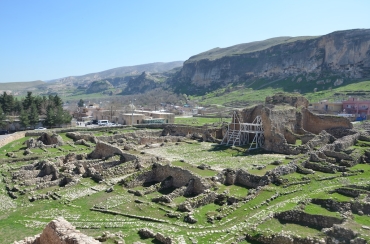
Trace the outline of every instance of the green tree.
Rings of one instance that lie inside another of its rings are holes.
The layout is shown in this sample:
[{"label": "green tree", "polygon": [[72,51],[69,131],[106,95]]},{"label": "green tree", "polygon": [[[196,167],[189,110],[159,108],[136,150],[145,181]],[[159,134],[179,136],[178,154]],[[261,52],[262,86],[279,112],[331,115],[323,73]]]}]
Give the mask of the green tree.
[{"label": "green tree", "polygon": [[37,107],[35,103],[32,103],[31,107],[30,108],[29,116],[29,120],[30,126],[31,124],[34,128],[39,122],[39,115]]},{"label": "green tree", "polygon": [[78,107],[84,107],[84,100],[80,99],[78,103]]},{"label": "green tree", "polygon": [[34,102],[33,102],[36,106],[38,114],[41,115],[42,113],[42,108],[43,98],[39,96],[37,96],[36,98],[35,96]]},{"label": "green tree", "polygon": [[63,102],[62,102],[61,98],[57,95],[55,95],[54,99],[53,97],[55,107],[62,107]]},{"label": "green tree", "polygon": [[45,125],[50,127],[55,125],[55,113],[52,107],[52,106],[49,105],[47,109],[46,116],[44,123]]},{"label": "green tree", "polygon": [[0,100],[2,105],[3,111],[6,114],[10,115],[12,113],[14,106],[14,97],[11,95],[9,95],[5,92],[4,92]]},{"label": "green tree", "polygon": [[70,111],[64,110],[63,111],[63,123],[66,124],[70,123],[72,119],[72,115],[68,112]]},{"label": "green tree", "polygon": [[6,123],[6,116],[4,112],[3,111],[2,106],[0,106],[0,127],[3,127]]},{"label": "green tree", "polygon": [[57,107],[59,108],[56,108],[55,117],[54,123],[59,126],[62,124],[63,124],[63,109],[61,107]]},{"label": "green tree", "polygon": [[32,95],[32,92],[28,91],[27,94],[26,98],[23,101],[23,106],[24,110],[26,110],[27,111],[31,106],[33,102],[34,98]]},{"label": "green tree", "polygon": [[64,110],[60,107],[56,109],[55,116],[55,121],[54,121],[56,125],[61,126],[63,124],[70,123],[72,118],[72,117],[68,111]]},{"label": "green tree", "polygon": [[23,108],[22,102],[17,99],[15,99],[14,102],[13,114],[15,115],[19,115],[21,111]]},{"label": "green tree", "polygon": [[25,110],[22,109],[20,113],[19,119],[20,121],[20,125],[21,123],[22,127],[26,128],[30,126],[30,122],[29,119],[28,114]]}]

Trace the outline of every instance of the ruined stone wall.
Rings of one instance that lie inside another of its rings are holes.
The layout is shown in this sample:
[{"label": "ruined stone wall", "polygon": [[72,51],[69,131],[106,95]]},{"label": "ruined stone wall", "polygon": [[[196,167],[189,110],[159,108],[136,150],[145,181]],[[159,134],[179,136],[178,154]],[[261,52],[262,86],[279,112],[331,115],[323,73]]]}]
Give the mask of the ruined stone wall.
[{"label": "ruined stone wall", "polygon": [[300,211],[294,210],[290,210],[292,211],[287,211],[275,214],[274,217],[280,220],[281,221],[292,223],[296,223],[302,225],[308,226],[313,228],[321,230],[323,228],[329,228],[333,226],[334,224],[338,224],[342,223],[343,220],[341,219],[329,216],[318,215],[314,215],[310,214]]},{"label": "ruined stone wall", "polygon": [[127,155],[124,157],[128,157],[128,155],[124,153],[121,149],[112,145],[102,141],[98,141],[96,145],[95,150],[88,155],[90,159],[91,158],[96,159],[110,157],[116,155]]},{"label": "ruined stone wall", "polygon": [[284,93],[278,93],[270,97],[266,97],[265,99],[265,103],[268,104],[287,104],[294,107],[298,108],[299,107],[303,107],[307,108],[309,103],[307,99],[304,97],[300,95],[288,95]]},{"label": "ruined stone wall", "polygon": [[186,186],[185,194],[190,195],[197,195],[203,192],[211,187],[209,183],[204,179],[188,170],[184,169],[180,167],[172,166],[168,164],[164,165],[158,163],[154,163],[151,170],[144,172],[140,172],[136,175],[131,177],[132,179],[127,180],[123,183],[128,187],[135,187],[141,185],[145,183],[156,182],[162,182],[168,178],[172,177],[171,183],[173,187],[180,188]]},{"label": "ruined stone wall", "polygon": [[108,142],[120,139],[122,138],[127,139],[138,139],[139,142],[141,137],[157,137],[161,136],[162,132],[163,131],[135,131],[137,132],[132,132],[120,134],[117,134],[109,136],[100,136],[98,139],[105,142]]},{"label": "ruined stone wall", "polygon": [[202,137],[205,133],[210,136],[214,138],[221,139],[223,138],[219,136],[222,135],[221,130],[220,128],[214,128],[198,127],[182,125],[167,125],[163,130],[162,135],[164,136],[168,135],[177,136],[186,136],[196,134],[200,136],[198,137]]},{"label": "ruined stone wall", "polygon": [[336,151],[338,152],[343,150],[349,147],[354,145],[361,135],[360,133],[356,133],[356,134],[345,136],[339,139],[334,141],[334,143],[325,145],[325,150]]},{"label": "ruined stone wall", "polygon": [[224,179],[223,183],[227,185],[232,185],[236,184],[252,188],[257,188],[255,187],[266,185],[270,183],[270,180],[265,176],[259,176],[251,174],[247,172],[242,169],[235,170],[231,169],[227,169],[222,172],[223,176],[224,174]]},{"label": "ruined stone wall", "polygon": [[0,140],[0,148],[4,146],[9,143],[22,138],[25,137],[26,132],[22,131],[23,132],[18,132],[11,134],[10,134],[5,137],[1,139]]},{"label": "ruined stone wall", "polygon": [[67,132],[66,135],[68,137],[74,140],[74,141],[83,140],[92,142],[96,142],[94,141],[96,140],[94,135],[89,133],[72,132]]},{"label": "ruined stone wall", "polygon": [[[239,113],[242,122],[247,123],[252,123],[257,116],[261,116],[265,138],[263,147],[267,150],[287,154],[295,154],[304,153],[310,149],[303,145],[299,147],[293,146],[297,139],[301,139],[304,144],[313,138],[313,134],[318,134],[323,130],[337,128],[351,129],[352,125],[348,119],[343,117],[324,115],[316,115],[310,112],[307,108],[308,104],[308,100],[301,96],[292,96],[281,94],[274,95],[276,96],[266,98],[265,105],[259,105],[246,109]],[[344,143],[339,144],[344,146]]]},{"label": "ruined stone wall", "polygon": [[[193,188],[191,192],[197,195],[203,192],[210,187],[203,179],[202,177],[196,175],[190,171],[185,169],[183,169],[180,167],[175,167],[170,165],[166,165],[157,164],[153,165],[153,181],[160,182],[161,182],[167,178],[167,177],[172,176],[173,178],[173,186],[177,188],[181,187],[188,184],[190,185],[188,187],[192,187]],[[191,186],[189,183],[192,179],[192,183]]]},{"label": "ruined stone wall", "polygon": [[353,128],[353,126],[350,121],[346,118],[337,116],[329,115],[318,115],[314,114],[307,109],[302,109],[303,119],[303,128],[308,131],[312,133],[317,134],[321,132],[323,130],[331,129],[337,127],[345,128],[349,129]]},{"label": "ruined stone wall", "polygon": [[[257,116],[261,116],[263,126],[265,142],[263,147],[267,150],[282,153],[289,153],[296,154],[300,152],[294,152],[294,149],[289,147],[288,142],[293,144],[297,138],[292,132],[296,133],[297,127],[296,117],[297,109],[293,107],[289,106],[267,106],[259,105],[252,108],[246,109],[241,112],[242,120],[246,123],[252,123]],[[283,136],[287,134],[287,137]]]}]

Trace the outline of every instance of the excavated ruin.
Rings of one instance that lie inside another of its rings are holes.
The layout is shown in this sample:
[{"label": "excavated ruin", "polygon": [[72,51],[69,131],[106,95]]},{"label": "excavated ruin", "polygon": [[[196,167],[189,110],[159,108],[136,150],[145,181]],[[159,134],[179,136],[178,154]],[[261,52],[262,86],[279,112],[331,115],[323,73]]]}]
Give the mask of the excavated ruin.
[{"label": "excavated ruin", "polygon": [[[304,97],[278,95],[266,98],[265,104],[246,109],[238,112],[241,122],[250,123],[257,116],[261,116],[264,132],[264,141],[263,150],[287,155],[285,159],[292,159],[283,165],[281,161],[272,161],[269,165],[273,166],[263,174],[256,174],[241,168],[232,168],[218,169],[212,177],[201,176],[188,168],[174,165],[164,157],[150,154],[145,149],[178,145],[188,140],[195,140],[207,142],[220,142],[226,132],[224,128],[205,128],[187,126],[167,125],[162,130],[131,132],[98,137],[89,132],[69,132],[65,135],[74,141],[70,146],[83,145],[93,150],[88,153],[70,153],[51,159],[37,160],[21,167],[12,173],[12,179],[4,179],[8,195],[14,199],[27,193],[30,202],[46,199],[60,200],[62,196],[55,190],[40,194],[34,191],[54,186],[63,187],[72,187],[77,184],[84,178],[90,178],[100,185],[106,185],[105,192],[112,192],[114,184],[118,184],[127,189],[128,193],[138,197],[135,203],[143,205],[159,204],[174,209],[170,211],[166,210],[166,217],[178,219],[185,224],[195,225],[198,221],[196,213],[198,209],[209,204],[219,206],[218,212],[207,216],[207,223],[214,224],[225,219],[231,214],[245,204],[255,199],[271,184],[284,188],[297,185],[293,190],[276,192],[265,200],[249,209],[258,210],[299,191],[301,186],[308,184],[312,181],[341,181],[347,177],[361,175],[365,171],[351,169],[358,164],[368,164],[370,160],[370,150],[363,151],[350,148],[360,141],[364,143],[370,142],[369,130],[355,130],[348,119],[334,116],[315,115],[307,109],[308,101]],[[289,233],[262,234],[256,235],[240,233],[238,240],[246,240],[266,243],[367,243],[361,234],[351,230],[346,224],[353,214],[370,215],[370,185],[346,185],[330,191],[354,198],[350,201],[337,201],[330,199],[312,198],[298,203],[298,208],[267,215],[258,219],[255,224],[247,227],[251,229],[274,218],[283,224],[296,224],[313,228],[322,233],[321,237],[310,238],[302,237]],[[54,239],[50,243],[73,238],[58,230],[58,226],[65,221],[58,219],[51,222],[41,235],[18,243],[41,243],[46,238]],[[142,216],[110,210],[97,205],[90,209],[101,213],[119,215],[155,223],[169,223],[168,221],[148,216]],[[48,144],[57,147],[62,143],[57,136],[51,136],[45,133],[37,140],[31,139],[27,141],[27,148],[43,147]],[[178,243],[173,238],[146,228],[141,228],[138,235],[164,243]],[[340,217],[327,216],[307,213],[303,210],[309,204],[314,204],[331,211],[338,212]],[[248,188],[248,195],[236,196],[227,191],[217,192],[219,186],[235,186]],[[94,242],[83,242],[85,237],[80,237],[72,227],[68,227],[72,236],[78,236],[79,243],[96,243]],[[151,198],[151,203],[146,202],[143,197],[155,193],[167,192]],[[303,176],[297,180],[291,180],[283,177],[296,173]],[[197,166],[201,170],[213,170],[211,166],[204,164]],[[331,174],[325,177],[315,176],[316,172]],[[174,201],[180,197],[186,197],[180,204]],[[296,145],[297,139],[303,143]],[[304,177],[313,174],[314,178]]]}]

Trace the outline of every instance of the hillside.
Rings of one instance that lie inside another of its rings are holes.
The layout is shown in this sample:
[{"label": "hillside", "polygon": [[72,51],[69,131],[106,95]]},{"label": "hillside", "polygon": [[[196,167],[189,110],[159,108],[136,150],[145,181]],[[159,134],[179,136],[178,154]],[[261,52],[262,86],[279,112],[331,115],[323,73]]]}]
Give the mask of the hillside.
[{"label": "hillside", "polygon": [[169,83],[175,92],[201,95],[224,87],[241,85],[255,89],[261,89],[269,86],[276,88],[303,93],[313,92],[315,88],[320,89],[327,89],[339,86],[355,81],[364,80],[370,78],[370,29],[356,29],[354,30],[339,31],[317,37],[298,37],[292,38],[286,37],[274,38],[263,41],[244,44],[222,49],[217,48],[194,56],[185,62],[183,67]]},{"label": "hillside", "polygon": [[[63,97],[71,97],[78,96],[90,93],[95,89],[87,91],[93,81],[105,81],[110,83],[120,91],[125,88],[129,80],[138,76],[143,72],[155,73],[162,77],[165,76],[167,77],[171,75],[181,67],[183,63],[182,61],[175,61],[166,63],[160,62],[138,65],[121,67],[99,72],[78,76],[72,76],[51,80],[47,82],[39,81],[31,82],[1,83],[0,89],[3,90],[12,92],[16,91],[20,95],[24,95],[28,91],[32,91],[34,94],[39,95],[58,94]],[[104,92],[104,90],[100,90],[100,92]]]},{"label": "hillside", "polygon": [[169,71],[174,68],[182,66],[183,62],[181,61],[176,61],[167,63],[159,62],[146,64],[131,66],[127,66],[111,69],[104,71],[88,74],[80,76],[71,76],[63,78],[52,80],[49,82],[58,83],[62,82],[64,83],[83,84],[89,83],[93,81],[101,80],[109,78],[118,77],[122,77],[135,75],[139,75],[143,72],[152,72],[152,73]]},{"label": "hillside", "polygon": [[225,56],[229,56],[248,53],[254,52],[266,49],[276,45],[281,44],[293,42],[301,40],[313,39],[317,37],[305,36],[300,37],[281,37],[271,38],[266,40],[247,43],[235,45],[230,47],[222,48],[218,47],[199,54],[193,56],[188,59],[185,63],[193,62],[204,59],[213,60],[224,57]]},{"label": "hillside", "polygon": [[25,82],[14,82],[4,83],[0,83],[0,90],[1,92],[5,91],[10,90],[14,91],[27,89],[32,88],[39,85],[43,84],[46,82],[39,80],[35,81]]}]

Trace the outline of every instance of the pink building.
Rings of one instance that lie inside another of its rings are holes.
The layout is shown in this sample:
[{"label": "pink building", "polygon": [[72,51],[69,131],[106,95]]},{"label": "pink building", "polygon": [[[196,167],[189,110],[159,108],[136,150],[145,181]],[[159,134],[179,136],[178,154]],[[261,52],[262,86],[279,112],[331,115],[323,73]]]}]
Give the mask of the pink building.
[{"label": "pink building", "polygon": [[350,97],[347,101],[343,101],[343,112],[350,114],[353,114],[357,117],[368,118],[370,114],[369,108],[370,106],[370,101],[362,101],[357,98],[354,98]]}]

